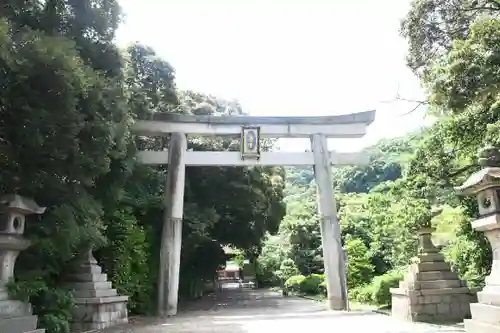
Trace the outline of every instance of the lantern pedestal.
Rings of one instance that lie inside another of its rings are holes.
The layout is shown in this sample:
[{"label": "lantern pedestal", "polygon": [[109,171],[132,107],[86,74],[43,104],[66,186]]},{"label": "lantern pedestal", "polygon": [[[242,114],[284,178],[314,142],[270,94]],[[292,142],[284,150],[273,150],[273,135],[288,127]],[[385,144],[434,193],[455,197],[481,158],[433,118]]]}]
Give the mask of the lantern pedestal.
[{"label": "lantern pedestal", "polygon": [[101,268],[92,254],[90,249],[80,260],[77,268],[68,278],[69,282],[67,285],[75,299],[75,307],[72,312],[72,319],[71,328],[73,332],[82,332],[107,328],[128,322],[128,312],[127,308],[128,296],[121,296],[117,294],[117,290],[112,288],[112,283],[107,279],[107,275],[103,273]]},{"label": "lantern pedestal", "polygon": [[479,218],[471,223],[472,228],[483,233],[491,245],[493,257],[491,273],[485,280],[486,285],[477,295],[479,303],[471,304],[471,315],[472,319],[464,321],[465,330],[469,333],[500,333],[500,214],[500,150],[495,147],[487,146],[479,152],[479,164],[484,167],[470,176],[463,185],[455,188],[460,194],[468,196],[475,196],[477,200],[479,213]]},{"label": "lantern pedestal", "polygon": [[444,257],[434,245],[431,239],[433,228],[423,228],[418,231],[419,239],[419,254],[405,275],[404,280],[400,282],[399,288],[392,288],[392,315],[399,318],[410,321],[439,323],[448,322],[460,322],[470,315],[470,302],[475,300],[475,296],[470,291],[465,282],[460,280],[456,273],[452,272],[449,264],[445,262]]},{"label": "lantern pedestal", "polygon": [[500,241],[500,214],[495,214],[478,219],[472,222],[472,227],[478,231],[482,231],[489,242],[491,246],[493,254],[493,259],[491,273],[485,280],[486,284],[482,291],[477,293],[478,303],[471,304],[471,311],[472,319],[463,321],[467,333],[500,333]]}]

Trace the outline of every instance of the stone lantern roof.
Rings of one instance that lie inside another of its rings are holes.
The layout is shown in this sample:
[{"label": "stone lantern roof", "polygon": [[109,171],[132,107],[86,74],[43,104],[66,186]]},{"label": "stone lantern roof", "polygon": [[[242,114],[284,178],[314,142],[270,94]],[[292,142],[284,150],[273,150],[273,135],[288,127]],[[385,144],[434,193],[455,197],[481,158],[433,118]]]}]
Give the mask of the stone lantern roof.
[{"label": "stone lantern roof", "polygon": [[5,195],[0,198],[0,204],[9,209],[23,215],[39,214],[43,214],[47,207],[41,207],[36,204],[36,202],[31,199],[26,198],[19,196],[21,195],[13,194],[11,195]]},{"label": "stone lantern roof", "polygon": [[455,190],[464,195],[472,196],[486,189],[494,187],[500,187],[500,167],[487,167],[483,169],[474,173],[466,180],[464,184],[458,187],[455,187]]},{"label": "stone lantern roof", "polygon": [[479,164],[484,168],[474,173],[467,179],[463,185],[454,188],[461,194],[471,196],[490,188],[496,187],[500,187],[500,151],[498,148],[491,146],[486,146],[479,151]]}]

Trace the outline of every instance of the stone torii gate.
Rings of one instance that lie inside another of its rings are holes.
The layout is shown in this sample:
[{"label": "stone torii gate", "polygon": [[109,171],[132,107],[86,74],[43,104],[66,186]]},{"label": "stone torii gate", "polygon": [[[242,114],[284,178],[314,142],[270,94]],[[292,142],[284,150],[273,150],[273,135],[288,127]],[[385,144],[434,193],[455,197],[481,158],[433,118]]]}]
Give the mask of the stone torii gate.
[{"label": "stone torii gate", "polygon": [[[185,166],[232,166],[275,165],[288,166],[313,165],[317,187],[318,206],[321,219],[321,228],[324,262],[327,285],[328,308],[334,310],[347,310],[347,293],[345,287],[346,275],[341,241],[341,237],[333,191],[331,166],[367,163],[367,157],[359,153],[339,153],[328,151],[327,138],[357,138],[365,136],[368,125],[374,121],[375,110],[344,115],[320,117],[264,117],[242,116],[205,116],[164,113],[156,113],[151,120],[140,120],[135,123],[133,129],[135,134],[145,136],[164,136],[171,135],[168,151],[139,151],[138,158],[141,163],[150,165],[169,164],[168,170],[158,285],[158,310],[160,316],[171,316],[177,313],[184,194]],[[217,151],[187,151],[187,136],[240,136],[241,152]],[[300,138],[310,138],[313,152],[260,152],[260,141],[262,137],[279,138],[283,137]]]}]

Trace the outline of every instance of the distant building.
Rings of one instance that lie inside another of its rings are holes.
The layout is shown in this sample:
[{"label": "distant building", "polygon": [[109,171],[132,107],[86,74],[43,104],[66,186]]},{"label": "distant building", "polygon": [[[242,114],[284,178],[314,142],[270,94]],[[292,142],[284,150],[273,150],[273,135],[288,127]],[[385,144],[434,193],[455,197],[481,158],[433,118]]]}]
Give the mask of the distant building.
[{"label": "distant building", "polygon": [[220,270],[217,272],[219,280],[237,280],[241,278],[242,278],[242,270],[240,266],[233,262],[228,262],[225,268]]}]

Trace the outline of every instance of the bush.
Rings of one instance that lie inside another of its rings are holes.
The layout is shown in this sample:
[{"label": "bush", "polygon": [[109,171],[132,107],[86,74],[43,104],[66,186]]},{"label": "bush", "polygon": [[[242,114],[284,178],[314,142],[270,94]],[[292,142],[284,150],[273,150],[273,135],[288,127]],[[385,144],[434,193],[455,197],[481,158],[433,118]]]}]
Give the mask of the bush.
[{"label": "bush", "polygon": [[403,280],[403,275],[401,272],[391,271],[385,274],[374,278],[372,284],[372,299],[375,304],[380,305],[392,305],[392,297],[390,292],[390,288],[394,288],[398,286],[399,281]]},{"label": "bush", "polygon": [[106,235],[110,241],[107,245],[96,252],[96,256],[116,288],[120,294],[129,296],[128,309],[132,314],[143,314],[151,312],[154,305],[152,304],[151,275],[149,269],[149,261],[148,244],[145,232],[129,209],[117,209],[112,216],[108,216],[106,222],[107,226],[106,231]]},{"label": "bush", "polygon": [[369,282],[373,277],[374,267],[371,262],[370,252],[361,239],[351,238],[346,241],[346,247],[348,259],[347,270],[347,284],[349,289],[364,285]]},{"label": "bush", "polygon": [[15,282],[11,281],[7,285],[10,298],[33,303],[33,309],[39,317],[39,326],[45,328],[47,332],[56,333],[66,333],[70,331],[71,310],[74,308],[74,300],[69,291],[56,287],[50,287],[41,279],[35,278],[31,280]]},{"label": "bush", "polygon": [[293,292],[299,292],[305,294],[314,295],[326,292],[325,274],[312,274],[308,276],[299,275],[291,276],[285,283],[285,290]]},{"label": "bush", "polygon": [[399,281],[403,280],[403,273],[396,271],[391,271],[383,275],[374,278],[370,284],[355,288],[349,291],[349,298],[360,303],[368,304],[372,304],[384,306],[390,306],[392,302],[392,296],[390,292],[390,288],[398,287]]},{"label": "bush", "polygon": [[454,222],[457,226],[456,237],[450,241],[443,250],[446,260],[451,264],[452,270],[458,273],[461,278],[468,282],[469,287],[480,288],[484,287],[484,278],[490,273],[491,261],[491,248],[482,234],[472,230],[469,219],[465,214],[461,216],[457,216]]},{"label": "bush", "polygon": [[304,278],[300,284],[300,292],[306,294],[315,295],[320,293],[321,291],[320,286],[325,280],[325,275],[323,274],[312,274]]},{"label": "bush", "polygon": [[286,281],[287,280],[291,277],[296,276],[299,272],[293,260],[291,259],[284,259],[281,264],[279,271],[276,272],[276,275],[281,279]]},{"label": "bush", "polygon": [[326,281],[324,281],[320,283],[319,288],[319,292],[324,295],[326,296],[327,294],[327,290]]},{"label": "bush", "polygon": [[294,275],[296,276],[291,276],[291,277],[287,279],[284,286],[286,290],[294,292],[300,292],[302,282],[306,279],[306,277],[302,275]]},{"label": "bush", "polygon": [[357,288],[353,289],[349,291],[349,298],[363,304],[372,304],[374,303],[373,296],[373,292],[374,288],[372,284],[368,284],[370,285],[361,286]]}]

